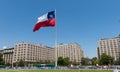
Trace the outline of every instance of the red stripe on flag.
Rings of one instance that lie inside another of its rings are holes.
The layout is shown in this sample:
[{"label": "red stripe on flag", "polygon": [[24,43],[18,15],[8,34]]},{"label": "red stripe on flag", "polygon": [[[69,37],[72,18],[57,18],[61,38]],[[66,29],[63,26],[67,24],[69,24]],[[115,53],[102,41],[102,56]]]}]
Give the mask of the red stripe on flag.
[{"label": "red stripe on flag", "polygon": [[38,30],[42,27],[47,27],[52,26],[50,27],[55,26],[55,23],[56,19],[54,17],[53,19],[47,20],[43,22],[40,22],[36,23],[35,28],[34,26],[33,32],[37,31]]}]

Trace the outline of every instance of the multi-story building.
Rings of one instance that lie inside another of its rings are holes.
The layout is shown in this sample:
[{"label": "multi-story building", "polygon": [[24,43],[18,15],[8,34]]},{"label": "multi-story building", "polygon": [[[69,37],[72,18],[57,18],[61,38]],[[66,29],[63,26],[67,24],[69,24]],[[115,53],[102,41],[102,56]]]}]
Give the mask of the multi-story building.
[{"label": "multi-story building", "polygon": [[39,61],[54,61],[55,60],[54,57],[54,48],[52,48],[39,44],[34,44],[23,42],[24,43],[19,43],[14,46],[13,62],[14,63],[19,62],[21,60],[31,63],[33,63]]},{"label": "multi-story building", "polygon": [[0,53],[3,54],[3,50],[0,50]]},{"label": "multi-story building", "polygon": [[114,57],[115,61],[116,60],[119,58],[120,52],[120,35],[119,37],[111,38],[106,38],[99,40],[99,45],[97,49],[98,53],[98,57],[100,58],[100,56],[104,53],[113,57]]},{"label": "multi-story building", "polygon": [[13,52],[14,48],[7,48],[3,50],[3,58],[5,62],[5,64],[10,63],[8,64],[12,64],[13,54]]},{"label": "multi-story building", "polygon": [[80,62],[81,62],[81,58],[83,57],[83,52],[79,44],[75,43],[71,43],[69,44],[61,44],[56,46],[55,48],[57,48],[57,58],[59,57],[63,57],[63,58],[67,57],[71,60],[69,61],[75,62],[73,61]]},{"label": "multi-story building", "polygon": [[46,56],[47,54],[46,60],[53,61],[55,61],[55,49],[50,47],[47,47],[47,51]]},{"label": "multi-story building", "polygon": [[[4,59],[6,64],[9,63],[13,65],[15,63],[20,62],[18,61],[22,60],[30,64],[32,64],[39,61],[51,61],[51,62],[55,61],[55,49],[50,47],[39,44],[34,44],[23,42],[21,43],[19,43],[14,46],[14,48],[6,48],[6,47],[2,50],[1,51],[2,55],[3,53],[3,57]],[[61,56],[61,57],[66,58],[64,57],[69,57],[70,61],[75,62],[73,61],[80,62],[82,57],[83,57],[83,52],[79,44],[75,43],[70,43],[72,44],[61,44],[56,46],[55,48],[57,48],[57,58]]]}]

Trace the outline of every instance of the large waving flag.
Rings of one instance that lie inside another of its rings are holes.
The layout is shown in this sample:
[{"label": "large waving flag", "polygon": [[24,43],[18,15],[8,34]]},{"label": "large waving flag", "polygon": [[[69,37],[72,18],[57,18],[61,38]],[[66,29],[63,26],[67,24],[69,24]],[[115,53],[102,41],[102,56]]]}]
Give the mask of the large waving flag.
[{"label": "large waving flag", "polygon": [[55,25],[55,20],[56,22],[55,15],[55,11],[50,11],[52,12],[49,12],[39,17],[38,16],[38,20],[33,30],[33,32],[37,31],[38,30],[42,27],[50,27],[48,26],[54,27]]}]

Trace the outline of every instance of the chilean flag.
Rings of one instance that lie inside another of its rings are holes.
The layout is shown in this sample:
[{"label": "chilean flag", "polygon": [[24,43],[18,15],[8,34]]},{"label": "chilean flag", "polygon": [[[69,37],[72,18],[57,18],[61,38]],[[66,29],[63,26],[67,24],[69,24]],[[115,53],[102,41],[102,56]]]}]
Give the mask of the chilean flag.
[{"label": "chilean flag", "polygon": [[38,20],[33,30],[33,32],[37,31],[38,30],[42,27],[50,27],[48,26],[54,27],[55,25],[55,20],[56,22],[55,15],[55,11],[50,11],[52,12],[49,12],[39,17],[38,16]]}]

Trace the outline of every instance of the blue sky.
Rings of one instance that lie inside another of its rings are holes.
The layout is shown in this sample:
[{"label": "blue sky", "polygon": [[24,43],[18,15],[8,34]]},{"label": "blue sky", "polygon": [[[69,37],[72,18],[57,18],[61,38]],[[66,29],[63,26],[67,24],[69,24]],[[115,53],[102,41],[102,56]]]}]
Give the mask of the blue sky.
[{"label": "blue sky", "polygon": [[21,42],[28,42],[36,44],[43,44],[52,47],[54,46],[54,28],[52,27],[41,28],[39,31],[33,32],[32,30],[36,22],[38,17],[46,13],[55,9],[56,9],[57,29],[57,43],[64,43],[64,44],[76,42],[76,43],[80,44],[84,52],[85,56],[89,57],[93,57],[97,56],[96,48],[98,47],[98,40],[100,40],[102,38],[109,38],[118,36],[120,33],[120,22],[117,21],[120,20],[120,0],[0,0],[0,49],[2,49],[5,45],[11,48],[12,46],[13,48],[15,44]]}]

